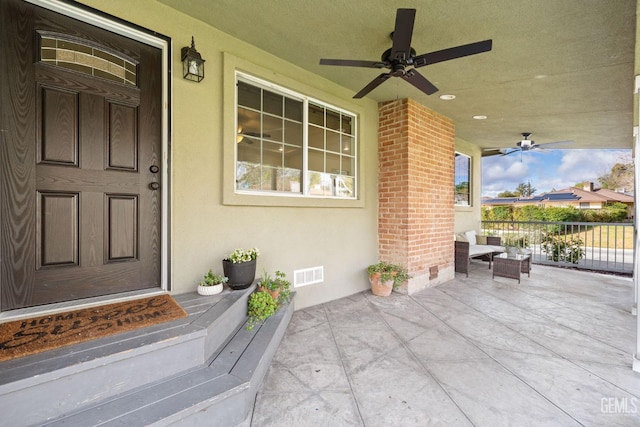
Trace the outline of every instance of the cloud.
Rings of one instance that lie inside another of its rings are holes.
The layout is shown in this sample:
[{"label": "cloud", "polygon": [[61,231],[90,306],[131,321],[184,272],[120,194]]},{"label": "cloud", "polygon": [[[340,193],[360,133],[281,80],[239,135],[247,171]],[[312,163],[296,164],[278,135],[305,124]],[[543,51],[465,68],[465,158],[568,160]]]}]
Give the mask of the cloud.
[{"label": "cloud", "polygon": [[527,164],[518,160],[514,162],[512,159],[506,156],[497,156],[483,159],[482,177],[482,192],[483,196],[495,197],[499,193],[507,190],[511,191],[516,188],[519,183],[526,179],[529,174],[529,168]]},{"label": "cloud", "polygon": [[495,197],[499,193],[505,191],[513,191],[521,183],[530,182],[537,190],[537,194],[570,187],[582,181],[598,182],[597,178],[609,172],[615,163],[630,160],[630,150],[598,150],[577,149],[573,150],[547,150],[540,152],[515,153],[508,156],[499,156],[485,157],[482,161],[482,196]]},{"label": "cloud", "polygon": [[579,182],[586,181],[598,182],[597,178],[609,172],[616,163],[622,161],[625,154],[629,156],[629,150],[563,150],[563,154],[560,165],[557,169],[557,173],[574,184]]}]

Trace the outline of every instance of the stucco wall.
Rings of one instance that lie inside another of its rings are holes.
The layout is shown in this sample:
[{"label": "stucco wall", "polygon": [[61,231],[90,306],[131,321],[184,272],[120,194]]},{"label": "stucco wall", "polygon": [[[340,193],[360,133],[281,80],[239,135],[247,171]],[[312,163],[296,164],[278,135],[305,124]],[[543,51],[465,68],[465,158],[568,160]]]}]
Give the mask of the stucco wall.
[{"label": "stucco wall", "polygon": [[[135,5],[129,0],[84,0],[87,5],[172,38],[173,46],[172,58],[171,129],[171,281],[173,293],[193,292],[197,283],[209,268],[222,272],[221,259],[235,248],[258,247],[262,254],[258,261],[258,274],[265,269],[273,273],[275,269],[283,270],[291,280],[295,269],[324,266],[324,283],[297,288],[296,307],[301,308],[345,296],[369,288],[365,268],[377,259],[377,169],[376,165],[377,133],[377,104],[369,100],[352,100],[352,92],[285,62],[153,0],[136,0]],[[233,149],[224,149],[224,144],[236,144],[233,117],[233,99],[228,98],[234,84],[228,63],[240,64],[246,72],[358,114],[360,142],[360,202],[347,207],[335,201],[320,202],[320,206],[277,206],[283,198],[272,198],[266,203],[258,201],[249,206],[228,203],[233,197],[223,197],[223,180],[228,193],[235,177],[227,176],[234,166],[223,162],[233,161]],[[181,78],[180,48],[189,44],[193,34],[196,47],[206,61],[205,79],[199,84]]]},{"label": "stucco wall", "polygon": [[473,230],[480,231],[481,219],[481,189],[482,185],[481,162],[481,152],[480,147],[456,137],[455,144],[455,151],[470,156],[472,160],[471,168],[472,180],[471,184],[472,198],[472,206],[468,207],[458,206],[455,207],[455,234],[469,230]]}]

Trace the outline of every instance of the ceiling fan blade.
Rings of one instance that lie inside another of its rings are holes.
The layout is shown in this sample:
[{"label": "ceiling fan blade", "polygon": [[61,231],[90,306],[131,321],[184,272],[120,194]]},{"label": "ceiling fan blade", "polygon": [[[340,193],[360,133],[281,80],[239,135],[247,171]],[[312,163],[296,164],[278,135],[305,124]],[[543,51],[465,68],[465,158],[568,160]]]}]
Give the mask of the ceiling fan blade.
[{"label": "ceiling fan blade", "polygon": [[566,140],[568,141],[559,141],[544,143],[536,144],[531,148],[540,149],[545,149],[553,147],[556,148],[559,146],[563,146],[572,144],[575,142],[571,140]]},{"label": "ceiling fan blade", "polygon": [[504,154],[501,149],[493,148],[491,149],[483,149],[482,152],[481,157],[489,157],[493,156],[500,155]]},{"label": "ceiling fan blade", "polygon": [[438,91],[438,88],[418,72],[412,69],[403,74],[402,78],[420,90],[428,95],[430,95]]},{"label": "ceiling fan blade", "polygon": [[383,62],[377,61],[357,60],[335,59],[320,59],[320,65],[348,66],[356,67],[377,68],[383,68],[387,65]]},{"label": "ceiling fan blade", "polygon": [[489,51],[492,49],[492,40],[484,40],[484,41],[472,43],[455,47],[416,56],[413,60],[413,64],[416,68],[445,61]]},{"label": "ceiling fan blade", "polygon": [[352,97],[356,99],[363,97],[381,84],[388,79],[391,75],[387,73],[382,73],[357,93],[357,94]]},{"label": "ceiling fan blade", "polygon": [[502,156],[506,156],[509,155],[513,153],[519,152],[523,152],[522,151],[521,149],[513,149],[510,151],[504,152],[500,155]]},{"label": "ceiling fan blade", "polygon": [[411,43],[416,11],[415,9],[398,9],[397,12],[395,26],[393,34],[393,43],[391,51],[390,60],[398,60],[403,61],[409,59],[411,52]]}]

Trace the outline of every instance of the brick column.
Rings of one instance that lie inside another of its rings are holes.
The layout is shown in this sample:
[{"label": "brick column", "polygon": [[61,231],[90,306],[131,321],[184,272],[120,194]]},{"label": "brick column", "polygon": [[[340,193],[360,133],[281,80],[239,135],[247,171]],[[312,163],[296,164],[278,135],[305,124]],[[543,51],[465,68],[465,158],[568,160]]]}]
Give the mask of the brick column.
[{"label": "brick column", "polygon": [[381,260],[404,265],[413,277],[406,288],[409,293],[452,279],[454,275],[453,235],[454,231],[454,167],[455,135],[453,121],[409,99],[379,103],[378,165],[378,194],[379,198],[378,221],[379,256]]}]

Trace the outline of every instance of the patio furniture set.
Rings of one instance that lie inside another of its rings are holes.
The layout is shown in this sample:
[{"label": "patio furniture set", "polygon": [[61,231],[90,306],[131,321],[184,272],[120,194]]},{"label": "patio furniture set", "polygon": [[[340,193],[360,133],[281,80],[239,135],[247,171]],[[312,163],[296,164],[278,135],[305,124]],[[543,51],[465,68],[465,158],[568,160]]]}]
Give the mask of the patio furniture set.
[{"label": "patio furniture set", "polygon": [[465,273],[468,278],[470,260],[473,258],[480,258],[488,261],[490,270],[493,264],[493,279],[497,276],[515,279],[520,283],[520,277],[521,273],[526,273],[530,278],[531,260],[531,255],[529,250],[521,250],[520,253],[515,253],[500,245],[502,239],[498,236],[480,236],[476,235],[475,231],[469,231],[455,235],[455,271]]}]

